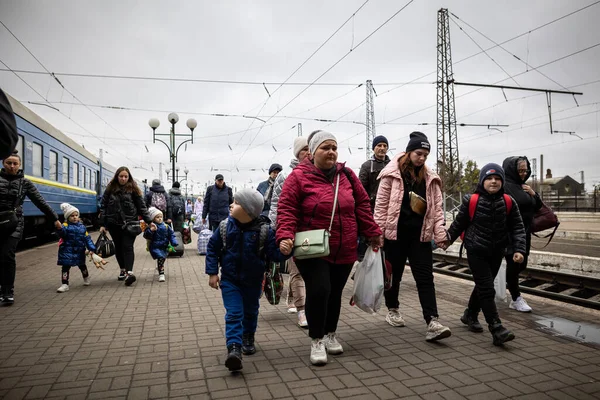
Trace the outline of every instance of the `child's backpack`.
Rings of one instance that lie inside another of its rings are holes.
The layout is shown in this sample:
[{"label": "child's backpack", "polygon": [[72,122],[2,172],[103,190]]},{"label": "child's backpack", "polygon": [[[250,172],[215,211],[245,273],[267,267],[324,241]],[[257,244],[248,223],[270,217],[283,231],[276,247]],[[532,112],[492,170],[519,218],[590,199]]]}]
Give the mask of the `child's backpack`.
[{"label": "child's backpack", "polygon": [[[264,248],[266,241],[268,237],[269,229],[269,224],[266,223],[261,225],[260,229],[259,238],[259,257],[264,260]],[[226,220],[221,221],[219,225],[219,229],[221,237],[223,244],[223,252],[226,248],[227,226],[228,219],[224,219]]]},{"label": "child's backpack", "polygon": [[[478,201],[480,196],[477,192],[471,195],[469,202],[469,221],[472,221],[474,217]],[[513,204],[512,199],[508,194],[503,194],[504,199],[506,206],[506,213],[508,217],[512,209]],[[463,231],[460,236],[462,241],[459,252],[459,260],[462,259],[462,255],[464,246],[464,241],[465,231]]]},{"label": "child's backpack", "polygon": [[164,193],[153,192],[152,195],[151,201],[151,205],[159,210],[164,213],[167,209],[167,201],[166,197]]}]

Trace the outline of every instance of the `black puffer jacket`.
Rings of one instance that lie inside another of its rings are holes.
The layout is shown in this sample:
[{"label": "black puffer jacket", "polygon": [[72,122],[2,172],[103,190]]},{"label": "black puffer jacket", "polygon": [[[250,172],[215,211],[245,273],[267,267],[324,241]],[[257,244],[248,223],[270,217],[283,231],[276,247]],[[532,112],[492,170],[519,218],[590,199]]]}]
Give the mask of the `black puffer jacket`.
[{"label": "black puffer jacket", "polygon": [[102,226],[109,227],[121,227],[127,222],[137,221],[141,215],[146,223],[152,222],[148,215],[144,200],[141,195],[133,192],[129,193],[118,190],[111,193],[105,192],[102,200],[101,209],[101,216],[100,221]]},{"label": "black puffer jacket", "polygon": [[[520,156],[506,158],[503,163],[503,168],[505,172],[505,183],[504,188],[505,192],[513,197],[518,205],[526,232],[529,233],[531,224],[535,214],[542,206],[542,201],[538,193],[533,196],[523,190],[522,186],[529,178],[531,174],[531,169],[529,161],[525,156]],[[518,160],[526,160],[528,172],[524,180],[518,174]]]},{"label": "black puffer jacket", "polygon": [[525,232],[518,206],[514,199],[510,214],[508,216],[502,189],[501,191],[493,195],[481,191],[472,222],[469,216],[469,202],[472,195],[464,195],[459,212],[449,229],[450,241],[454,242],[465,230],[464,246],[468,252],[485,253],[504,251],[509,242],[509,236],[514,246],[514,251],[526,255],[526,239]]},{"label": "black puffer jacket", "polygon": [[362,164],[359,174],[359,178],[369,197],[372,211],[374,210],[375,202],[380,181],[378,179],[379,174],[390,161],[389,157],[386,154],[384,160],[379,160],[374,156]]},{"label": "black puffer jacket", "polygon": [[[3,168],[0,172],[0,211],[8,211],[16,208],[19,221],[17,228],[10,236],[16,238],[21,238],[24,230],[23,204],[26,196],[30,199],[36,207],[42,211],[50,221],[54,221],[58,220],[58,216],[46,202],[32,182],[24,177],[23,172],[19,171],[16,175],[8,175]],[[21,193],[18,197],[19,189]]]}]

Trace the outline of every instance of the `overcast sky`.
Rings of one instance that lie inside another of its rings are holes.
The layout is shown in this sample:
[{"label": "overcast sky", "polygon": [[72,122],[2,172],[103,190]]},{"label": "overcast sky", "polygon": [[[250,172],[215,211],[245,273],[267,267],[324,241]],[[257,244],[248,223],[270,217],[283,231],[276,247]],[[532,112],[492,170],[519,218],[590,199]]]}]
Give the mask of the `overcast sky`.
[{"label": "overcast sky", "polygon": [[[510,125],[501,131],[478,127],[458,127],[460,159],[474,159],[477,163],[498,162],[511,155],[526,155],[531,159],[544,155],[544,168],[551,168],[554,176],[570,175],[578,180],[583,170],[587,187],[600,182],[600,25],[600,3],[539,29],[533,29],[595,2],[591,0],[479,1],[454,0],[450,1],[415,0],[377,31],[373,33],[409,1],[370,0],[351,18],[366,0],[306,1],[102,1],[60,1],[4,0],[0,2],[0,19],[43,65],[39,64],[5,28],[0,25],[0,68],[56,73],[65,90],[47,74],[17,73],[33,90],[10,71],[0,71],[0,87],[96,155],[101,147],[105,152],[105,161],[114,166],[128,165],[137,179],[158,177],[159,162],[166,168],[170,165],[166,146],[153,142],[148,120],[154,116],[162,122],[157,132],[168,133],[168,112],[179,113],[178,134],[188,132],[185,122],[189,117],[198,120],[194,143],[180,149],[178,167],[191,170],[188,178],[196,193],[220,171],[231,185],[254,186],[266,178],[269,165],[275,161],[287,167],[292,156],[291,145],[300,122],[305,136],[315,129],[328,129],[338,137],[339,161],[346,161],[356,172],[365,158],[365,86],[357,86],[371,78],[376,91],[375,104],[376,134],[385,134],[395,152],[405,149],[410,131],[425,131],[435,149],[436,135],[436,41],[438,8],[447,7],[455,16],[450,24],[455,81],[501,84],[584,92],[576,101],[570,95],[552,95],[553,129],[572,133],[550,133],[545,93],[455,87],[457,123]],[[181,79],[190,81],[124,79],[70,76],[59,73]],[[350,17],[349,21],[288,81],[299,85],[280,85]],[[495,45],[480,34],[500,43],[519,35],[525,35],[465,61],[458,61]],[[209,83],[192,80],[241,81],[265,84]],[[556,62],[552,61],[593,46],[597,46]],[[432,152],[428,164],[435,167],[436,152]],[[345,57],[311,87],[307,86]],[[48,104],[59,109],[25,103],[29,101]],[[344,83],[348,85],[321,85],[317,83]],[[218,117],[205,114],[227,114],[235,116]],[[123,107],[119,111],[98,106]],[[323,123],[314,119],[339,120]]]}]

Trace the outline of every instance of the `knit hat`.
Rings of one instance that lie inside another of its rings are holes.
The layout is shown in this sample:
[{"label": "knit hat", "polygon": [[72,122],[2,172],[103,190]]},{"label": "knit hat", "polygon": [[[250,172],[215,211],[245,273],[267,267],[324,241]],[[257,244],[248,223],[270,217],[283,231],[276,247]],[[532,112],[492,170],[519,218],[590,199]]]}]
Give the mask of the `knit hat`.
[{"label": "knit hat", "polygon": [[180,188],[180,183],[177,181],[175,181],[172,186],[174,188]]},{"label": "knit hat", "polygon": [[310,153],[314,155],[316,151],[322,143],[328,140],[332,140],[336,142],[337,144],[337,140],[335,136],[331,133],[326,131],[320,130],[321,131],[317,131],[311,139],[309,143],[309,147]]},{"label": "knit hat", "polygon": [[274,171],[280,171],[280,173],[283,169],[283,168],[280,164],[274,163],[270,166],[269,170],[269,174],[270,174]]},{"label": "knit hat", "polygon": [[489,163],[481,168],[479,178],[479,185],[483,185],[484,180],[488,177],[492,175],[496,175],[500,177],[504,185],[505,177],[505,173],[503,169],[500,165],[493,163]]},{"label": "knit hat", "polygon": [[418,132],[411,132],[409,142],[406,148],[406,152],[407,152],[419,149],[423,149],[430,150],[430,144],[427,137],[424,133]]},{"label": "knit hat", "polygon": [[158,209],[155,207],[149,207],[147,211],[148,215],[152,221],[157,215],[162,214],[162,211]]},{"label": "knit hat", "polygon": [[155,185],[160,185],[161,181],[160,183],[160,179],[153,179],[152,182],[153,187]]},{"label": "knit hat", "polygon": [[68,203],[62,203],[60,206],[60,207],[63,212],[65,219],[67,219],[75,212],[79,213],[79,210],[75,207]]},{"label": "knit hat", "polygon": [[236,192],[234,196],[234,200],[240,205],[250,218],[254,219],[258,217],[261,213],[264,207],[264,198],[261,193],[253,189],[245,188]]},{"label": "knit hat", "polygon": [[381,135],[374,137],[372,144],[372,150],[374,150],[376,146],[380,143],[385,143],[389,148],[389,144],[388,141],[386,137],[382,135]]},{"label": "knit hat", "polygon": [[299,136],[301,137],[295,137],[293,144],[293,153],[296,158],[298,158],[300,152],[301,152],[304,147],[308,146],[308,143],[307,138]]}]

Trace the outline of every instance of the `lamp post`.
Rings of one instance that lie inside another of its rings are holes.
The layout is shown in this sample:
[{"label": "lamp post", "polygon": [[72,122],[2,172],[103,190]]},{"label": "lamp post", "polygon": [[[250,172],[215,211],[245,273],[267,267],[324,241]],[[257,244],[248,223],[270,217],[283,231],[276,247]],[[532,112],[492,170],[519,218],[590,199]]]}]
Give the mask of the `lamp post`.
[{"label": "lamp post", "polygon": [[[160,126],[160,121],[156,118],[152,118],[147,122],[153,131],[153,143],[158,141],[164,144],[169,151],[170,158],[172,165],[171,169],[173,182],[176,182],[176,167],[177,155],[179,150],[184,143],[191,142],[193,145],[193,132],[197,125],[197,121],[191,118],[187,120],[186,125],[190,130],[190,134],[175,134],[175,124],[179,121],[179,117],[175,112],[168,114],[168,120],[171,125],[171,129],[169,134],[164,134],[156,133],[156,129]],[[183,141],[176,147],[176,136],[185,137],[189,137],[189,139]],[[169,136],[169,145],[161,139],[157,138],[159,136]]]},{"label": "lamp post", "polygon": [[[187,189],[188,185],[187,178],[189,171],[186,167],[183,172],[184,172],[185,176],[185,178],[178,182],[180,183],[180,184],[185,181],[186,182],[185,187],[185,193],[186,203],[188,199],[188,191]],[[177,171],[179,170],[178,168]]]}]

